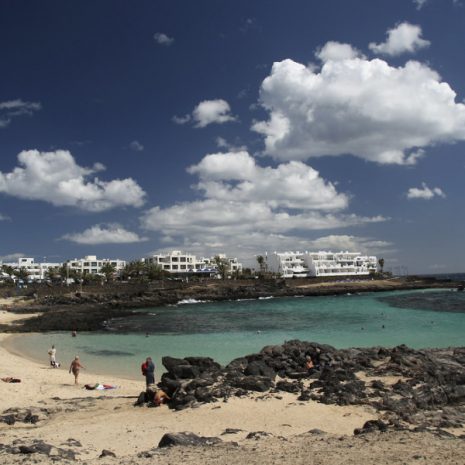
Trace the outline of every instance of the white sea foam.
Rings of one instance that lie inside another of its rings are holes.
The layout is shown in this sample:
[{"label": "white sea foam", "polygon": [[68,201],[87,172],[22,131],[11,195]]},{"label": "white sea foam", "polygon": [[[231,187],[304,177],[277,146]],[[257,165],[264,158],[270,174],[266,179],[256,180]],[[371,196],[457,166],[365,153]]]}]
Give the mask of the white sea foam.
[{"label": "white sea foam", "polygon": [[272,299],[275,297],[273,296],[267,296],[265,297],[259,297],[258,300],[267,300]]},{"label": "white sea foam", "polygon": [[188,299],[185,299],[178,302],[177,305],[189,304],[193,304],[206,303],[210,301],[206,300]]}]

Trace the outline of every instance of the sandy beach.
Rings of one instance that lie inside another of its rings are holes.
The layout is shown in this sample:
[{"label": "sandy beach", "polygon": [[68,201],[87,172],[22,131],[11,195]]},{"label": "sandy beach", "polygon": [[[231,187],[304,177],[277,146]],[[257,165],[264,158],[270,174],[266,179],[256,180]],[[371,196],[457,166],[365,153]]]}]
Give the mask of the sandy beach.
[{"label": "sandy beach", "polygon": [[[157,452],[172,457],[168,463],[182,462],[197,463],[244,463],[246,456],[248,463],[303,463],[310,452],[302,452],[310,447],[318,461],[304,463],[343,463],[335,459],[336,455],[358,449],[365,443],[359,440],[352,446],[354,428],[359,428],[368,420],[377,418],[376,412],[368,406],[344,406],[326,405],[315,402],[297,402],[295,394],[282,392],[279,397],[262,394],[249,398],[232,398],[225,402],[212,403],[180,411],[169,410],[167,406],[156,408],[134,407],[135,398],[145,387],[143,377],[138,381],[100,375],[88,367],[80,373],[80,386],[75,386],[73,376],[68,373],[69,361],[65,361],[60,369],[48,367],[48,356],[44,353],[44,364],[39,364],[7,351],[4,347],[9,335],[0,334],[0,377],[21,377],[21,383],[15,384],[0,382],[0,411],[4,416],[9,408],[18,411],[31,410],[40,420],[35,424],[18,423],[11,425],[0,423],[0,432],[3,444],[10,445],[19,440],[24,442],[38,440],[58,448],[71,448],[78,454],[76,459],[105,464],[98,457],[104,449],[111,450],[118,458],[125,457],[124,461],[115,463],[149,463],[149,458],[137,457],[139,453],[153,449],[165,433],[189,431],[199,435],[220,437],[225,441],[237,442],[238,446],[225,445],[198,449],[187,448],[184,453],[177,448]],[[82,388],[84,384],[97,382],[117,385],[117,389],[105,391],[89,391]],[[414,450],[422,450],[418,433],[414,440],[395,438],[406,448],[406,440]],[[447,441],[447,447],[465,452],[464,440]],[[0,314],[0,322],[13,323],[15,316],[3,310]],[[384,439],[377,445],[380,457],[384,456],[386,447],[393,447]],[[8,453],[2,463],[19,463],[20,457]],[[259,431],[265,432],[269,435],[247,440],[247,434]],[[326,434],[316,436],[309,441],[308,432],[317,429]],[[35,460],[49,460],[46,456],[35,454]],[[236,430],[233,434],[222,435],[228,428]],[[375,454],[372,450],[366,457],[365,463],[373,463],[367,459]],[[256,458],[249,458],[252,449]],[[118,459],[104,458],[110,462]],[[330,446],[333,440],[337,448]],[[434,443],[438,438],[429,439]]]}]

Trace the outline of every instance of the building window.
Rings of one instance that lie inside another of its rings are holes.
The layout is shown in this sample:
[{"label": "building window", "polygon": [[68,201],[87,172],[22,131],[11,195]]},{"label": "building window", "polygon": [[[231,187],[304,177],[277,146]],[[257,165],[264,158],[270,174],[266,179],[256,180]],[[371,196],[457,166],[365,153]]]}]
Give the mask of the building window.
[{"label": "building window", "polygon": [[172,269],[174,270],[178,270],[178,265],[172,265]]}]

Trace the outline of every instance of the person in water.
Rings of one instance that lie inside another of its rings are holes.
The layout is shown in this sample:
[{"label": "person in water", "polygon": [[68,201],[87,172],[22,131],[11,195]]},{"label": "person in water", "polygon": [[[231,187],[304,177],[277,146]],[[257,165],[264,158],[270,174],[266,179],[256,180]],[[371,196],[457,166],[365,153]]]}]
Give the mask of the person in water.
[{"label": "person in water", "polygon": [[75,378],[75,385],[79,384],[78,379],[81,367],[83,369],[85,369],[85,368],[81,363],[79,358],[80,357],[76,355],[74,359],[71,363],[69,370],[69,374],[70,373],[72,372]]},{"label": "person in water", "polygon": [[152,384],[155,384],[155,366],[153,362],[151,357],[147,357],[146,360],[141,366],[142,375],[146,377],[146,386],[148,386]]}]

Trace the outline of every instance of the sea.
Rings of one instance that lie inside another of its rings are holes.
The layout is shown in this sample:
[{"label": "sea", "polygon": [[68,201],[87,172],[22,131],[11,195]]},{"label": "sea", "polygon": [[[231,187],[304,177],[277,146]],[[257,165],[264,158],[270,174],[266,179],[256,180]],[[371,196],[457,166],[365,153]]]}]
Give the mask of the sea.
[{"label": "sea", "polygon": [[133,379],[141,379],[140,364],[149,355],[155,360],[158,374],[163,371],[161,358],[168,355],[173,357],[208,356],[224,365],[235,358],[260,351],[266,345],[283,343],[288,340],[297,339],[329,344],[337,348],[379,346],[391,347],[402,344],[417,348],[465,346],[465,292],[459,292],[454,289],[371,293],[324,297],[292,297],[220,302],[183,301],[177,305],[137,310],[143,314],[107,320],[105,332],[82,332],[73,338],[68,331],[14,336],[8,343],[10,349],[42,363],[48,364],[47,351],[53,343],[57,350],[57,359],[67,368],[74,355],[79,355],[85,367],[92,372],[104,374],[108,378],[95,381],[106,382],[113,375]]}]

